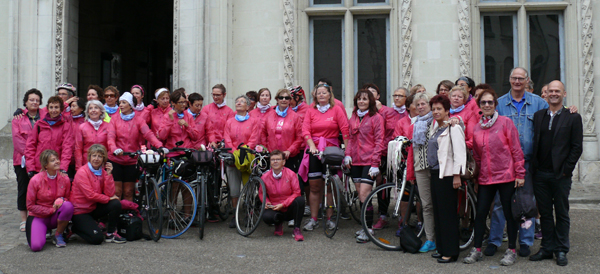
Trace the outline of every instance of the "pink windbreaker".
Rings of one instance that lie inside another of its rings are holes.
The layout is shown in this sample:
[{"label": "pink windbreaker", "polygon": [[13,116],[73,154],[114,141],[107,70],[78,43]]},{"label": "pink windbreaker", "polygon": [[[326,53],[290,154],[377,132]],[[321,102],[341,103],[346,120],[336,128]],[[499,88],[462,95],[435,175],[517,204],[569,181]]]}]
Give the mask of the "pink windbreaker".
[{"label": "pink windbreaker", "polygon": [[387,156],[387,152],[388,148],[387,146],[389,142],[395,138],[394,133],[397,124],[402,117],[407,116],[407,111],[402,115],[390,107],[383,105],[378,112],[382,117],[384,122],[384,130],[383,145],[382,143],[383,148],[382,155]]},{"label": "pink windbreaker", "polygon": [[136,117],[128,121],[123,120],[120,115],[116,115],[111,120],[108,132],[108,137],[107,141],[108,145],[108,159],[122,165],[132,165],[136,164],[136,158],[132,158],[124,155],[116,156],[113,152],[119,148],[126,152],[134,152],[139,150],[145,138],[152,146],[161,147],[162,143],[157,139],[155,135],[148,127],[144,121]]},{"label": "pink windbreaker", "polygon": [[[102,144],[108,151],[108,135],[110,124],[106,122],[102,122],[97,131],[89,122],[86,122],[80,125],[75,137],[75,162],[76,170],[79,170],[80,167],[87,164],[87,154],[90,147],[95,144]],[[110,150],[108,153],[111,154]]]},{"label": "pink windbreaker", "polygon": [[207,121],[205,125],[205,131],[208,136],[208,143],[213,142],[217,143],[224,139],[224,126],[229,119],[235,116],[235,112],[227,106],[223,106],[222,108],[218,108],[215,103],[211,103],[203,108],[200,115],[201,115],[200,119]]},{"label": "pink windbreaker", "polygon": [[[334,99],[334,107],[341,109],[345,116],[348,117],[347,114],[344,104],[339,100],[335,98]],[[315,106],[315,101],[308,106],[308,108],[314,108]]]},{"label": "pink windbreaker", "polygon": [[[265,116],[259,130],[259,134],[254,135],[255,138],[259,137],[262,142],[258,142],[258,144],[262,144],[266,146],[269,151],[278,150],[290,152],[290,157],[296,156],[300,151],[300,147],[303,142],[301,134],[302,123],[299,116],[289,108],[285,118],[280,117],[275,111],[271,111],[268,115]],[[257,141],[253,139],[253,143],[257,143]]]},{"label": "pink windbreaker", "polygon": [[202,146],[200,145],[205,145],[205,147],[208,143],[206,132],[206,124],[209,122],[206,120],[208,116],[202,116],[202,111],[194,118],[194,125],[198,134],[198,138],[195,140],[193,140],[192,148],[198,149]]},{"label": "pink windbreaker", "polygon": [[259,118],[257,119],[261,121],[270,113],[275,112],[273,107],[271,107],[267,109],[268,110],[264,112],[266,113],[263,113],[257,108],[254,109],[249,112],[250,116],[255,116],[253,117]]},{"label": "pink windbreaker", "polygon": [[301,103],[298,107],[296,113],[301,119],[301,121],[303,121],[307,111],[309,107],[309,105],[305,102],[301,102]]},{"label": "pink windbreaker", "polygon": [[165,147],[171,149],[176,147],[176,142],[181,141],[185,143],[180,147],[189,148],[193,148],[195,142],[198,138],[198,132],[194,122],[193,116],[186,111],[183,111],[184,116],[182,119],[186,121],[188,125],[187,127],[178,125],[178,120],[182,120],[177,117],[177,113],[173,114],[174,119],[171,119],[168,113],[164,116],[162,125],[159,131],[159,139],[165,140]]},{"label": "pink windbreaker", "polygon": [[[150,129],[154,132],[155,136],[158,136],[158,133],[163,123],[163,119],[165,115],[167,115],[170,110],[172,109],[171,106],[167,106],[169,107],[163,109],[160,106],[156,108],[152,108],[149,113],[145,115],[146,120],[149,125],[150,125]],[[161,141],[165,141],[162,138]],[[141,118],[145,118],[143,117],[138,117]],[[137,117],[137,112],[136,115]]]},{"label": "pink windbreaker", "polygon": [[109,202],[111,197],[115,195],[115,188],[112,174],[108,175],[103,168],[102,170],[102,176],[97,176],[91,172],[87,164],[77,170],[72,186],[71,201],[74,207],[74,215],[89,213],[95,210],[97,203],[105,204]]},{"label": "pink windbreaker", "polygon": [[[302,135],[305,141],[309,139],[319,138],[322,137],[326,139],[337,139],[341,130],[344,139],[347,140],[349,136],[348,121],[347,117],[341,108],[335,107],[331,108],[324,113],[322,113],[314,107],[310,107],[307,112],[304,119],[302,129]],[[329,143],[325,146],[338,146],[335,144]],[[314,142],[317,147],[319,144],[318,140]]]},{"label": "pink windbreaker", "polygon": [[25,150],[26,164],[26,168],[28,172],[34,171],[39,172],[41,168],[39,157],[44,150],[51,149],[57,152],[61,161],[60,166],[61,170],[67,171],[73,154],[74,139],[71,122],[63,118],[58,121],[52,126],[51,126],[42,118],[37,121],[28,137]]},{"label": "pink windbreaker", "polygon": [[381,154],[383,150],[384,132],[384,119],[377,113],[371,117],[366,113],[361,122],[356,112],[353,112],[352,116],[349,121],[349,132],[348,146],[345,153],[352,158],[352,165],[361,166],[379,167],[381,160]]},{"label": "pink windbreaker", "polygon": [[69,177],[61,172],[57,172],[57,176],[54,180],[50,180],[46,172],[40,172],[33,177],[30,181],[27,190],[26,205],[30,216],[41,218],[46,218],[51,216],[56,211],[53,207],[55,200],[61,197],[67,200],[69,200],[71,188],[71,183]]},{"label": "pink windbreaker", "polygon": [[473,132],[474,128],[478,125],[479,119],[480,118],[479,113],[480,110],[476,104],[475,99],[471,99],[465,106],[463,110],[458,113],[450,114],[450,117],[454,117],[459,116],[461,117],[465,126],[465,136],[466,144],[468,149],[473,149]]},{"label": "pink windbreaker", "polygon": [[[395,131],[395,136],[404,136],[411,140],[412,140],[413,136],[414,125],[411,118],[408,115],[400,121]],[[413,149],[414,145],[412,145],[408,148],[407,163],[407,180],[416,180],[414,162],[414,153]]]},{"label": "pink windbreaker", "polygon": [[225,143],[226,147],[236,150],[238,146],[242,143],[246,144],[249,148],[253,149],[256,145],[255,141],[259,138],[252,135],[258,134],[257,130],[258,124],[257,118],[250,116],[250,118],[242,123],[238,121],[234,118],[230,118],[225,124],[224,131],[224,135]]},{"label": "pink windbreaker", "polygon": [[13,144],[13,165],[21,165],[21,159],[25,152],[27,139],[30,134],[33,127],[28,117],[25,113],[21,118],[17,119],[13,119],[11,123],[12,130]]},{"label": "pink windbreaker", "polygon": [[519,139],[519,134],[513,122],[510,118],[502,116],[498,116],[498,118],[492,127],[488,129],[483,129],[478,123],[474,130],[473,147],[473,156],[479,168],[478,183],[484,185],[511,182],[517,179],[524,179],[525,175],[524,161],[524,156]]},{"label": "pink windbreaker", "polygon": [[[296,197],[300,197],[301,193],[297,174],[288,168],[284,167],[282,170],[283,176],[279,179],[274,179],[272,170],[266,171],[261,177],[265,185],[267,196],[267,203],[274,205],[282,204],[283,206],[282,212],[286,212],[289,207]],[[262,191],[259,191],[259,198],[263,202]]]}]

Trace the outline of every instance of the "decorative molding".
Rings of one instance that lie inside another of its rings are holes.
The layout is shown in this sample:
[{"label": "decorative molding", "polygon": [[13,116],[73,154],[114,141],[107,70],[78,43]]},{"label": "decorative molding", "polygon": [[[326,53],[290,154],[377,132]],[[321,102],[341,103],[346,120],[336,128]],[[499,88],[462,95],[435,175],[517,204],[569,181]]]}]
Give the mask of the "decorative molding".
[{"label": "decorative molding", "polygon": [[295,26],[294,9],[293,0],[283,0],[284,8],[283,18],[284,24],[284,31],[283,35],[284,41],[283,55],[284,59],[284,83],[285,87],[290,88],[295,85],[294,68],[295,63],[294,54],[294,36]]},{"label": "decorative molding", "polygon": [[55,13],[55,61],[55,68],[54,66],[55,74],[55,87],[60,85],[63,81],[63,70],[64,72],[63,63],[63,54],[64,28],[64,24],[66,20],[65,15],[65,5],[64,0],[56,0]]},{"label": "decorative molding", "polygon": [[593,20],[592,4],[592,0],[581,0],[581,41],[582,47],[583,75],[582,79],[583,93],[583,119],[584,133],[590,134],[595,133],[595,119],[594,114],[595,110],[594,101],[594,68],[593,61],[594,57],[593,40],[593,28],[592,24]]},{"label": "decorative molding", "polygon": [[470,76],[471,66],[471,32],[470,25],[471,27],[470,16],[470,0],[459,0],[457,6],[458,10],[459,28],[459,57],[460,55],[459,71],[461,76]]},{"label": "decorative molding", "polygon": [[411,87],[412,79],[412,14],[412,10],[411,6],[412,0],[403,0],[400,8],[401,16],[400,20],[402,45],[401,52],[402,68],[401,66],[402,80],[402,86]]},{"label": "decorative molding", "polygon": [[173,18],[173,70],[172,89],[175,89],[179,87],[179,69],[178,65],[179,57],[179,36],[178,27],[180,18],[179,14],[180,6],[180,0],[174,0],[173,13],[174,11]]}]

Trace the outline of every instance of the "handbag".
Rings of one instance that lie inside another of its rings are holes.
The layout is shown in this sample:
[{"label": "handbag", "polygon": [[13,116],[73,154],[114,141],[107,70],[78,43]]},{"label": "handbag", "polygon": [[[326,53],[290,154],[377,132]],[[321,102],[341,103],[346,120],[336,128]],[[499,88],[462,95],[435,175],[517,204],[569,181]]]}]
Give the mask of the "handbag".
[{"label": "handbag", "polygon": [[337,165],[342,165],[343,160],[345,156],[344,150],[338,147],[330,146],[331,147],[326,147],[324,151],[323,152],[321,160],[323,164],[334,165],[339,166]]},{"label": "handbag", "polygon": [[136,215],[133,211],[125,211],[121,214],[120,214],[117,226],[120,235],[121,235],[127,239],[127,241],[132,241],[137,240],[142,238],[142,219]]},{"label": "handbag", "polygon": [[193,151],[191,154],[191,162],[196,165],[203,164],[209,164],[213,162],[213,152],[209,151]]},{"label": "handbag", "polygon": [[533,194],[526,191],[521,188],[517,188],[514,193],[511,199],[511,209],[513,217],[516,221],[519,221],[532,218],[537,216],[537,208],[533,198]]},{"label": "handbag", "polygon": [[412,208],[414,196],[414,192],[417,187],[413,186],[410,191],[407,211],[406,216],[402,224],[402,229],[400,232],[400,244],[402,249],[405,253],[408,252],[414,254],[418,252],[422,245],[422,241],[415,233],[410,227],[407,223],[407,219],[409,221]]}]

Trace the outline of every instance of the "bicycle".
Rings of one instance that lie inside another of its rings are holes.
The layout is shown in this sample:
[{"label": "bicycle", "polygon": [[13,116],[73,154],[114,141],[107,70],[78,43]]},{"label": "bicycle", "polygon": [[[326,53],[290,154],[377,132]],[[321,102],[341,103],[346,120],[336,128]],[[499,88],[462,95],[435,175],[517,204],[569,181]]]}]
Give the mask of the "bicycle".
[{"label": "bicycle", "polygon": [[140,151],[134,152],[123,152],[123,155],[127,155],[133,158],[133,157],[138,156],[136,167],[142,171],[139,181],[140,193],[140,197],[137,203],[138,203],[141,215],[146,222],[151,239],[157,242],[161,237],[163,224],[162,222],[163,218],[162,203],[160,193],[158,190],[158,185],[154,177],[157,169],[159,167],[161,160],[161,156],[150,151],[144,152]]},{"label": "bicycle", "polygon": [[325,234],[328,238],[332,238],[336,233],[341,213],[342,205],[340,188],[342,185],[341,180],[337,174],[338,170],[342,169],[343,152],[340,157],[331,157],[322,151],[320,151],[313,155],[321,158],[326,170],[325,176],[323,197],[321,211],[322,220]]},{"label": "bicycle", "polygon": [[343,207],[350,211],[352,217],[359,225],[361,222],[360,218],[361,210],[360,201],[356,187],[350,175],[349,170],[342,166],[343,174],[343,183],[341,186],[341,197],[343,198],[341,201]]},{"label": "bicycle", "polygon": [[474,189],[474,183],[469,180],[464,182],[458,190],[459,200],[458,211],[460,236],[459,237],[459,246],[461,251],[467,250],[473,244],[474,240],[474,230],[476,214],[477,196]]},{"label": "bicycle", "polygon": [[235,213],[236,223],[236,227],[239,234],[246,237],[253,233],[258,226],[262,218],[265,209],[262,200],[267,197],[265,185],[260,176],[268,169],[269,163],[268,161],[269,157],[269,152],[258,152],[249,148],[241,147],[242,143],[238,148],[239,149],[255,155],[255,157],[251,163],[251,174],[247,182],[244,186],[239,197]]}]

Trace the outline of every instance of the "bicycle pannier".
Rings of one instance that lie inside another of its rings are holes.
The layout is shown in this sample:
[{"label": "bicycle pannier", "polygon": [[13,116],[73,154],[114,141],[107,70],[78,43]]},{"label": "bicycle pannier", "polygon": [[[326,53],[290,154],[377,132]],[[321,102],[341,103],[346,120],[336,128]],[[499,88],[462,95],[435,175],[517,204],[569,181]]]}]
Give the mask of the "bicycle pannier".
[{"label": "bicycle pannier", "polygon": [[331,146],[333,147],[326,147],[323,153],[321,160],[323,164],[334,165],[341,165],[345,156],[345,155],[344,151],[340,148]]},{"label": "bicycle pannier", "polygon": [[201,164],[212,163],[213,161],[213,153],[210,151],[194,151],[191,153],[191,157],[192,163],[197,164]]},{"label": "bicycle pannier", "polygon": [[160,162],[161,158],[160,155],[156,154],[142,154],[138,156],[138,161],[140,165],[141,166],[145,168],[154,167],[156,167],[160,165],[161,161]]},{"label": "bicycle pannier", "polygon": [[127,241],[132,241],[137,240],[142,238],[142,220],[140,217],[136,216],[134,212],[130,211],[125,211],[119,216],[118,225],[118,233],[127,239]]}]

